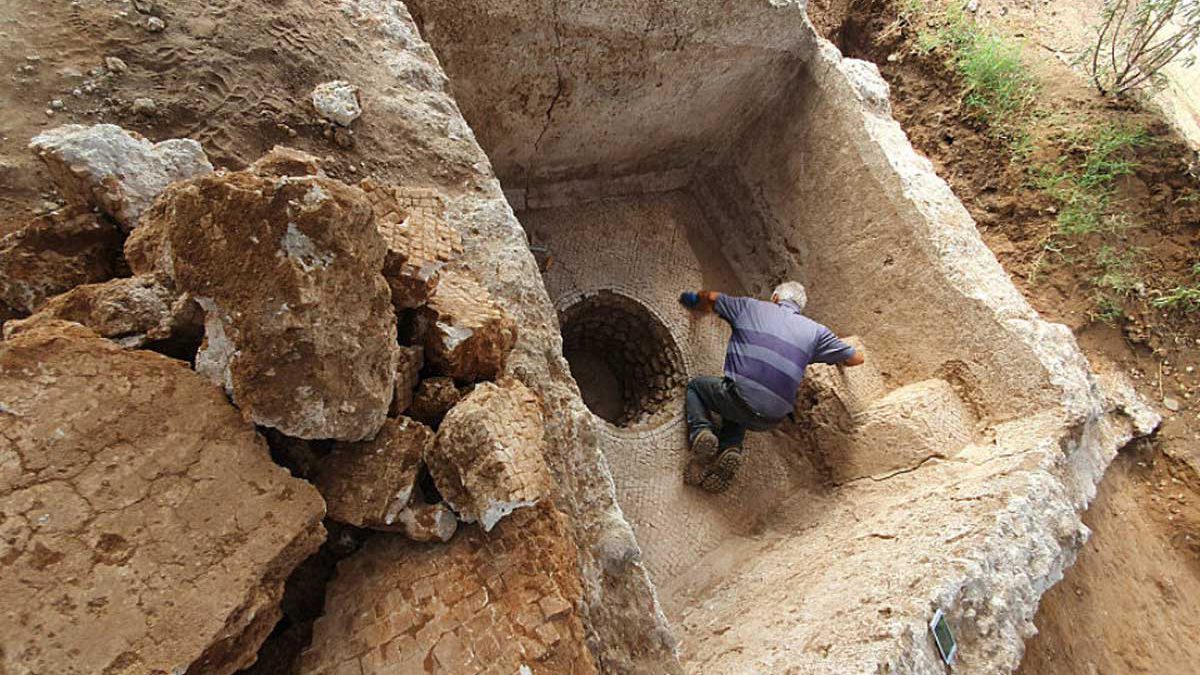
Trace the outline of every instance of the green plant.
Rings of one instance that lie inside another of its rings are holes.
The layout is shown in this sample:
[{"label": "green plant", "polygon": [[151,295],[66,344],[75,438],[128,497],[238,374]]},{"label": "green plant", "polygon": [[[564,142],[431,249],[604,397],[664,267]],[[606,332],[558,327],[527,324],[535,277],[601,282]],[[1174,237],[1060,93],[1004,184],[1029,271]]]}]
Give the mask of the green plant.
[{"label": "green plant", "polygon": [[[1180,285],[1159,293],[1151,302],[1154,307],[1165,309],[1177,309],[1188,313],[1200,311],[1200,281],[1191,285]],[[1200,278],[1200,263],[1195,263],[1191,271],[1194,277]]]},{"label": "green plant", "polygon": [[1126,297],[1143,291],[1145,286],[1144,282],[1136,272],[1136,265],[1139,252],[1135,250],[1119,253],[1109,245],[1100,248],[1095,259],[1100,272],[1093,280],[1094,284],[1098,287],[1122,297]]},{"label": "green plant", "polygon": [[1095,297],[1095,310],[1088,313],[1091,320],[1098,320],[1109,324],[1113,324],[1125,317],[1125,311],[1120,301],[1106,294],[1100,293]]},{"label": "green plant", "polygon": [[1133,174],[1137,168],[1137,162],[1129,157],[1130,151],[1149,142],[1149,137],[1142,128],[1105,124],[1067,137],[1070,155],[1083,157],[1072,164],[1067,155],[1031,168],[1030,173],[1033,184],[1061,204],[1057,219],[1058,229],[1062,235],[1077,236],[1102,231],[1119,231],[1128,225],[1128,219],[1121,214],[1107,216],[1116,179],[1122,176]]},{"label": "green plant", "polygon": [[1121,95],[1139,87],[1156,82],[1163,67],[1181,57],[1189,61],[1195,61],[1188,51],[1200,40],[1200,4],[1194,0],[1106,0],[1096,39],[1084,56],[1093,82],[1102,94]]},{"label": "green plant", "polygon": [[962,102],[970,113],[988,124],[994,134],[1011,140],[1014,151],[1029,154],[1031,142],[1023,128],[1024,117],[1031,111],[1040,87],[1021,59],[1021,46],[981,27],[965,11],[961,2],[951,2],[939,13],[930,13],[920,0],[907,0],[904,10],[912,16],[923,14],[926,18],[924,27],[917,31],[917,50],[923,53],[945,51],[951,64],[962,78],[964,87]]}]

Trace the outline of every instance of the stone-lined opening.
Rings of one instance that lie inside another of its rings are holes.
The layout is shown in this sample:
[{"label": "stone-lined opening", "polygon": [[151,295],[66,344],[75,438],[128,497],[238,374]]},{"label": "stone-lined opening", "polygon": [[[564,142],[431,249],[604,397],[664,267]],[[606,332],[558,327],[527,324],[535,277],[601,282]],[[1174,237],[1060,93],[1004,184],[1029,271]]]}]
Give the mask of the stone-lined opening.
[{"label": "stone-lined opening", "polygon": [[561,312],[560,319],[564,343],[564,354],[579,385],[585,403],[594,414],[619,427],[628,428],[649,426],[677,410],[668,404],[680,396],[686,381],[682,355],[668,329],[652,312],[632,298],[609,291],[603,291],[583,298]]}]

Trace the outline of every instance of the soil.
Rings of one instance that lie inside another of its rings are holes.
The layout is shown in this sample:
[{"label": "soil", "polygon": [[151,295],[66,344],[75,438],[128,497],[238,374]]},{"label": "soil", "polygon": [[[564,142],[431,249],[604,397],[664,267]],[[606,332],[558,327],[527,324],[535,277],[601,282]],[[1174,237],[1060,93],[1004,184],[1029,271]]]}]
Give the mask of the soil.
[{"label": "soil", "polygon": [[[1012,161],[1008,148],[962,105],[963,84],[943,55],[923,53],[916,48],[916,27],[901,19],[898,0],[855,1],[846,21],[825,33],[846,55],[876,62],[892,89],[893,112],[918,150],[928,156],[974,217],[986,242],[1033,306],[1045,317],[1070,327],[1096,370],[1117,369],[1128,374],[1141,394],[1164,414],[1163,426],[1154,438],[1128,446],[1112,465],[1085,520],[1094,533],[1065,579],[1045,595],[1035,622],[1041,632],[1029,642],[1021,672],[1030,675],[1082,675],[1134,673],[1193,674],[1200,662],[1200,605],[1200,483],[1200,321],[1195,313],[1159,310],[1149,304],[1155,292],[1187,282],[1200,258],[1200,206],[1191,195],[1200,195],[1195,154],[1157,114],[1133,101],[1104,100],[1069,63],[1085,37],[1099,3],[1088,0],[1042,2],[981,1],[975,19],[1026,44],[1021,57],[1044,84],[1037,105],[1048,113],[1037,120],[1031,133],[1062,157],[1077,158],[1066,137],[1096,122],[1143,126],[1153,141],[1126,158],[1137,161],[1137,173],[1119,180],[1113,206],[1130,218],[1126,229],[1072,238],[1063,254],[1048,253],[1043,245],[1055,230],[1056,202],[1029,184],[1025,165]],[[1125,316],[1107,324],[1097,316],[1096,256],[1103,245],[1132,256],[1144,284],[1119,302]],[[1163,405],[1169,397],[1179,404],[1177,412]]]}]

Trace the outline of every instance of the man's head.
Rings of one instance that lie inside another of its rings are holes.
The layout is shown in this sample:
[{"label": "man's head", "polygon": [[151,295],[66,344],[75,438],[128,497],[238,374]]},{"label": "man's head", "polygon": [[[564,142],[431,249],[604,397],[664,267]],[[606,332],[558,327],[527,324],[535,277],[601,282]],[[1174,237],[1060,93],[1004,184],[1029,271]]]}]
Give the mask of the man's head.
[{"label": "man's head", "polygon": [[805,308],[807,303],[807,295],[805,287],[797,281],[787,281],[778,285],[774,290],[772,296],[772,302],[776,303],[780,303],[784,301],[790,301],[796,304],[802,312]]}]

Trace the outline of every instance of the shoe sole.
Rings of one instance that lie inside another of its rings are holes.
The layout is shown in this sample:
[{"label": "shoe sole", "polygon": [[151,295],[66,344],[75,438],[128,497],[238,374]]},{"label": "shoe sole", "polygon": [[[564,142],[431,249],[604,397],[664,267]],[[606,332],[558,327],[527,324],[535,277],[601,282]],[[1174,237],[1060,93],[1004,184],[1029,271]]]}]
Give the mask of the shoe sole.
[{"label": "shoe sole", "polygon": [[697,486],[701,485],[718,450],[718,440],[714,433],[706,431],[698,435],[691,445],[691,455],[684,473],[684,481],[686,485]]},{"label": "shoe sole", "polygon": [[743,458],[740,452],[733,450],[726,450],[718,459],[713,467],[701,482],[701,487],[711,493],[718,494],[727,491],[732,484],[742,464]]}]

